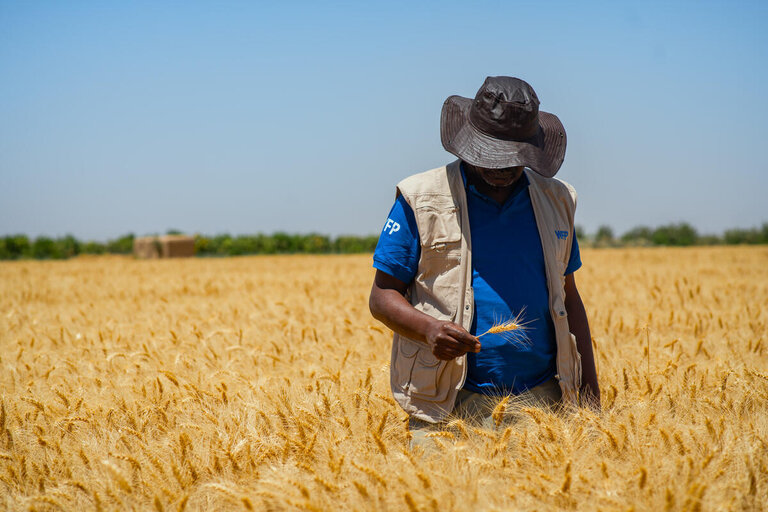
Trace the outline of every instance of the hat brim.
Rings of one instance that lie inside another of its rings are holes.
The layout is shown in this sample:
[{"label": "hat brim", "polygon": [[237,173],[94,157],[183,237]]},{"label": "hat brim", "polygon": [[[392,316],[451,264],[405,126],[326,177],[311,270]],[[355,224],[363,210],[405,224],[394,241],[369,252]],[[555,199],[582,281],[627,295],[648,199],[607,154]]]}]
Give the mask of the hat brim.
[{"label": "hat brim", "polygon": [[558,172],[564,160],[567,140],[565,130],[561,122],[554,114],[539,111],[539,134],[528,141],[513,141],[494,138],[480,131],[471,124],[468,113],[473,100],[459,96],[451,96],[444,103],[441,114],[441,140],[445,149],[468,163],[479,167],[495,169],[520,166],[529,167],[544,177],[552,177]]}]

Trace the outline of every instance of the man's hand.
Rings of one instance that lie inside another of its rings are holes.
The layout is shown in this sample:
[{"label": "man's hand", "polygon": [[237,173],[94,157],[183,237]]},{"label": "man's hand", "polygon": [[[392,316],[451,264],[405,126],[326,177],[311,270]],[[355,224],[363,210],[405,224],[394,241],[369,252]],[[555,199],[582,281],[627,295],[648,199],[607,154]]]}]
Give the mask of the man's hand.
[{"label": "man's hand", "polygon": [[469,352],[477,352],[481,349],[479,341],[460,326],[451,322],[438,320],[414,308],[404,297],[409,285],[381,271],[377,270],[368,304],[374,317],[382,322],[395,332],[414,340],[425,342],[430,348],[434,356],[443,360],[450,360]]},{"label": "man's hand", "polygon": [[479,341],[462,327],[452,322],[435,320],[428,328],[425,334],[426,341],[435,357],[444,360],[450,360],[461,356],[468,352],[479,352],[481,346]]}]

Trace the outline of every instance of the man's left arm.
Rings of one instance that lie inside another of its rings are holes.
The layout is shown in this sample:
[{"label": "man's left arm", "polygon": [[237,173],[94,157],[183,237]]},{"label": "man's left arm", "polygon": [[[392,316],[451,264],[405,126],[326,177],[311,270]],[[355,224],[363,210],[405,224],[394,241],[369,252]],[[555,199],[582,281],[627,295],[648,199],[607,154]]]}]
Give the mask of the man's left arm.
[{"label": "man's left arm", "polygon": [[565,275],[565,304],[571,333],[576,337],[577,347],[581,357],[582,375],[580,393],[584,401],[588,404],[593,405],[599,410],[600,406],[600,393],[593,352],[590,331],[586,312],[575,282],[574,273]]}]

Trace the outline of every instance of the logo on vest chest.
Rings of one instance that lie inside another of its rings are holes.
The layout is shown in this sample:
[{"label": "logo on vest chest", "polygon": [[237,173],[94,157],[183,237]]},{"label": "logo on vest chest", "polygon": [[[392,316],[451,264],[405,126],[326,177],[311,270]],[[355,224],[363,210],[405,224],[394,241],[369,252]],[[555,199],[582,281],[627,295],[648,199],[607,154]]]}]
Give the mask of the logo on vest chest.
[{"label": "logo on vest chest", "polygon": [[556,230],[555,233],[556,235],[559,240],[563,240],[567,239],[568,235],[568,231],[564,230]]}]

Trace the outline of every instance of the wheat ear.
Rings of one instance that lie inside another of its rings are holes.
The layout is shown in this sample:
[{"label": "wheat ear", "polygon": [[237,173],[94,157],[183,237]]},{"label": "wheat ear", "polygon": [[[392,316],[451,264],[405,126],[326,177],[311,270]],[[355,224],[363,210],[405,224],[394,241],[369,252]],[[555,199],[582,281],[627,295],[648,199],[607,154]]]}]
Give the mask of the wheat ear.
[{"label": "wheat ear", "polygon": [[[522,343],[524,344],[530,341],[526,332],[528,322],[524,322],[523,319],[525,308],[524,308],[513,318],[502,321],[495,321],[493,325],[485,332],[479,335],[478,338],[488,334],[499,334],[507,341],[515,343]],[[517,331],[521,332],[518,334],[512,334]]]}]

